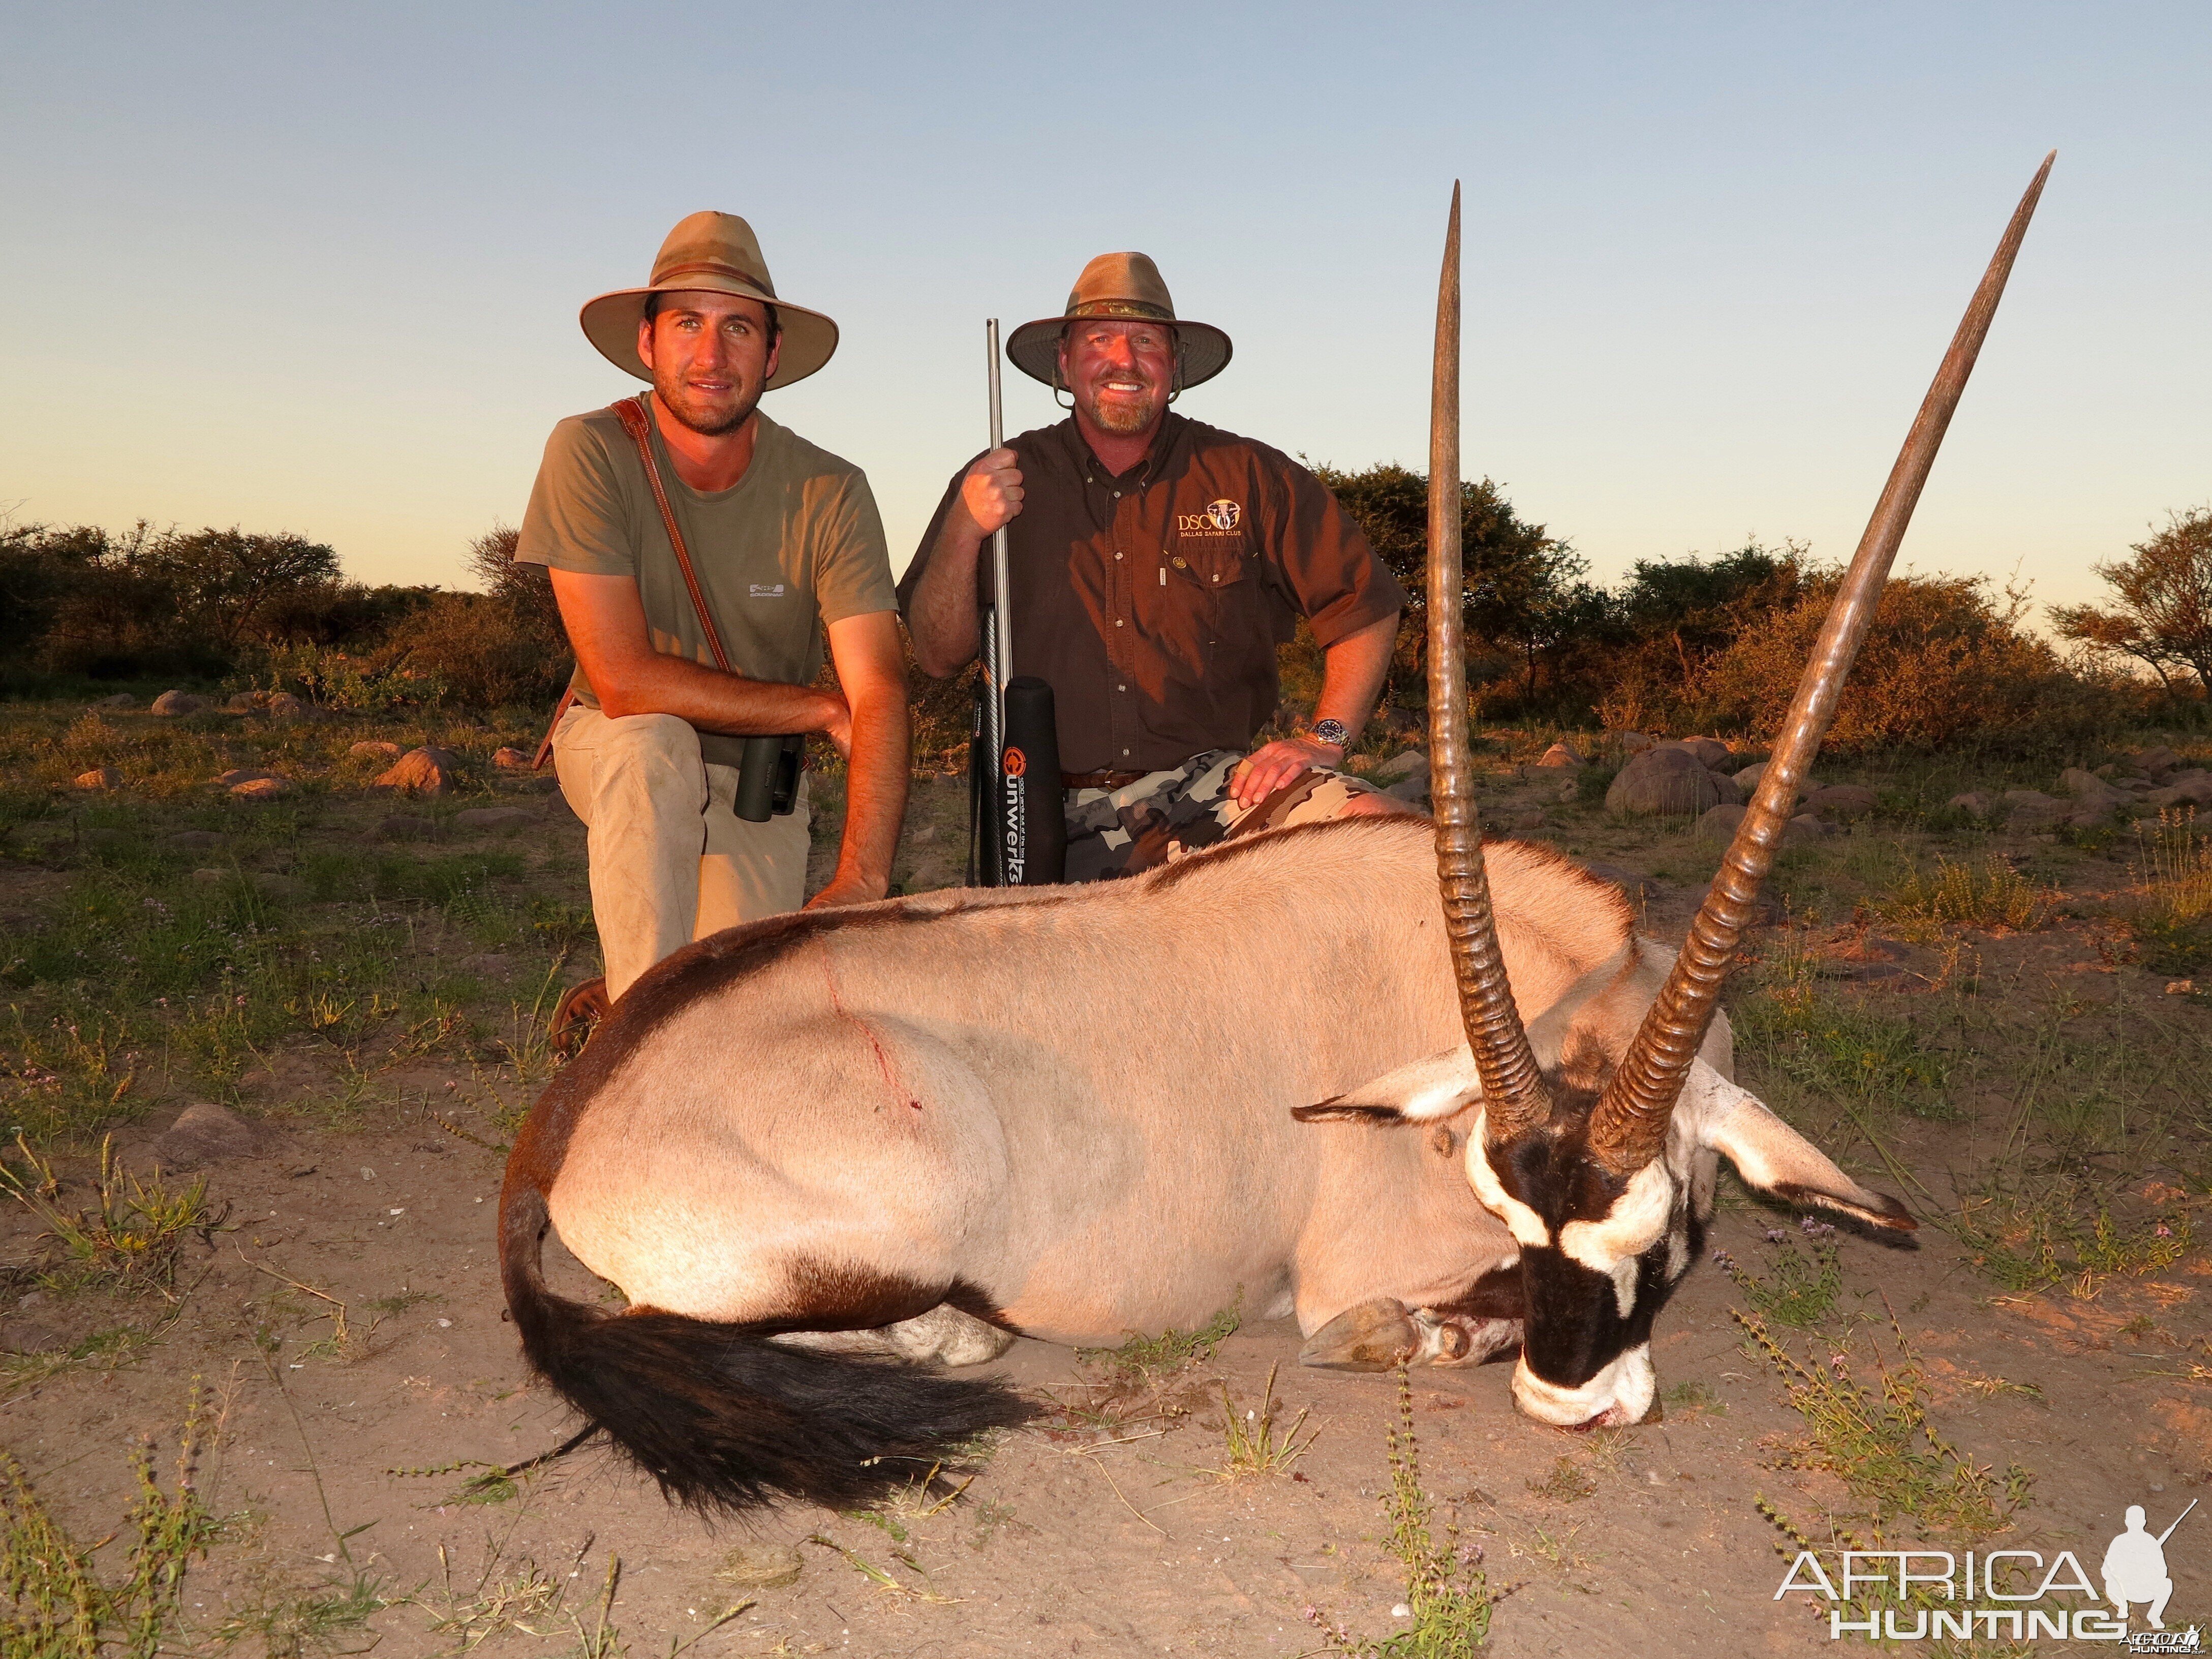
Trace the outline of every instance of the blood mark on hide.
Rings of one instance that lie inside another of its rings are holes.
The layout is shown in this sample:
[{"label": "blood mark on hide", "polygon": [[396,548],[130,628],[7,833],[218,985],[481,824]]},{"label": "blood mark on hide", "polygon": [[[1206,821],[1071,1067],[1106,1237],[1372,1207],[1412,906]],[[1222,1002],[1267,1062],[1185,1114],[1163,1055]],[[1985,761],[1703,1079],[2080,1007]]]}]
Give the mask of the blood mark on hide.
[{"label": "blood mark on hide", "polygon": [[839,995],[830,960],[829,940],[823,939],[822,944],[825,981],[833,1012],[858,1030],[869,1043],[887,1089],[897,1098],[903,1098],[905,1105],[916,1111],[922,1110],[921,1101],[907,1090],[885,1048],[867,1023],[845,1008]]}]

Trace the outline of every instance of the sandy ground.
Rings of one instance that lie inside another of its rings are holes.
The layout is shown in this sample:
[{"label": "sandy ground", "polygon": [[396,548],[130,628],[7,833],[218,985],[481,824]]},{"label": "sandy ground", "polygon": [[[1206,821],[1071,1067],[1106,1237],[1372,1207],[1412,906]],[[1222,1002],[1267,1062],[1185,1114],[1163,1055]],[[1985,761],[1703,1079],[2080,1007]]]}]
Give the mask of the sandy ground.
[{"label": "sandy ground", "polygon": [[[247,1651],[611,1653],[584,1638],[612,1629],[631,1655],[664,1654],[750,1596],[754,1604],[687,1650],[703,1656],[1299,1654],[1323,1650],[1310,1612],[1382,1638],[1407,1591],[1387,1540],[1385,1431],[1395,1409],[1395,1379],[1300,1371],[1294,1327],[1249,1322],[1207,1361],[1164,1380],[1146,1408],[1099,1361],[1025,1340],[997,1369],[1048,1399],[1117,1398],[1121,1423],[1102,1430],[1064,1415],[1005,1439],[958,1502],[864,1517],[787,1508],[750,1527],[704,1525],[595,1444],[532,1474],[501,1502],[471,1501],[468,1477],[552,1449],[575,1427],[563,1407],[526,1376],[496,1285],[491,1223],[501,1160],[437,1121],[483,1131],[481,1080],[434,1066],[394,1079],[408,1104],[373,1131],[277,1122],[262,1152],[207,1170],[225,1225],[188,1247],[177,1306],[150,1352],[118,1370],[70,1370],[0,1403],[0,1437],[82,1539],[112,1530],[131,1493],[129,1449],[150,1431],[166,1462],[195,1376],[216,1413],[198,1477],[228,1534],[189,1579],[184,1640],[213,1648],[227,1620]],[[1790,1550],[1753,1504],[1764,1498],[1826,1542],[1825,1515],[1861,1509],[1833,1474],[1787,1466],[1806,1425],[1729,1313],[1742,1295],[1705,1261],[1662,1317],[1656,1348],[1662,1391],[1702,1384],[1656,1425],[1590,1436],[1543,1430],[1513,1413],[1505,1366],[1413,1373],[1422,1484],[1500,1591],[1491,1644],[1499,1655],[1750,1655],[1830,1650],[1825,1602],[1773,1596]],[[2030,1499],[1989,1547],[2074,1552],[2092,1568],[2130,1503],[2148,1505],[2154,1530],[2212,1486],[2212,1261],[2201,1246],[2157,1273],[2106,1279],[2092,1295],[1997,1293],[1942,1232],[1902,1247],[1845,1235],[1840,1315],[1886,1331],[1891,1309],[1919,1358],[1941,1431],[1974,1460],[2032,1470]],[[1317,1435],[1291,1474],[1223,1479],[1222,1389],[1241,1416],[1278,1364],[1279,1425],[1304,1411]],[[2076,972],[2081,942],[2062,934],[1983,942],[1996,970],[2083,1000],[2148,991],[2139,971]],[[1902,1121],[1892,1154],[1939,1190],[1963,1140],[2002,1133],[2004,1102],[1990,1095],[1961,1122]],[[939,884],[955,874],[958,785],[927,786],[901,872],[910,887]],[[0,1348],[65,1342],[118,1316],[94,1297],[0,1308]],[[2170,1546],[2174,1621],[2212,1613],[2212,1515],[2201,1510]],[[1711,1243],[1753,1264],[1790,1219],[1729,1190]],[[716,1574],[736,1550],[792,1547],[797,1581],[743,1591]],[[312,1607],[365,1571],[386,1605],[318,1635]],[[1690,896],[1678,886],[1651,898],[1646,925],[1679,938]],[[37,1230],[14,1205],[0,1208],[0,1259],[21,1260]],[[2207,1149],[2179,1142],[2145,1176],[2186,1180]],[[126,1162],[148,1161],[158,1118],[122,1138]],[[1863,994],[1911,1000],[1926,983],[1909,975]],[[302,1286],[344,1304],[349,1342],[337,1349],[332,1308]],[[1895,1188],[1858,1150],[1848,1161],[1875,1185]]]}]

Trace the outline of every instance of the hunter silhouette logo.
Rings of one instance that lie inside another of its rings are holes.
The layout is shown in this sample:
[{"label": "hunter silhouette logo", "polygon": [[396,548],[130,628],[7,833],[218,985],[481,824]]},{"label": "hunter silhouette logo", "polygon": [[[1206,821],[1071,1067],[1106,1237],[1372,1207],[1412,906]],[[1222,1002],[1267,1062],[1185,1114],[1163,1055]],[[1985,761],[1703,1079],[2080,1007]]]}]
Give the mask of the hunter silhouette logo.
[{"label": "hunter silhouette logo", "polygon": [[[2039,1638],[2122,1643],[2129,1654],[2199,1654],[2204,1651],[2198,1627],[2167,1631],[2161,1618],[2175,1587],[2166,1562],[2165,1544],[2197,1504],[2195,1499],[2160,1534],[2148,1533],[2145,1509],[2136,1504],[2124,1510],[2124,1529],[2112,1540],[2100,1563],[2102,1598],[2084,1565],[2071,1551],[2062,1551],[2047,1564],[2039,1550],[2007,1549],[1957,1553],[1934,1549],[1840,1552],[1833,1577],[1815,1550],[1800,1550],[1775,1593],[1777,1601],[1792,1591],[1810,1591],[1832,1605],[1828,1613],[1831,1640],[1854,1637],[1901,1642],[1980,1638],[2033,1641]],[[2145,1607],[2149,1629],[2129,1630],[2130,1604]]]},{"label": "hunter silhouette logo", "polygon": [[2164,1544],[2197,1503],[2194,1499],[2164,1532],[2153,1537],[2146,1529],[2146,1511],[2142,1505],[2130,1505],[2124,1513],[2125,1529],[2110,1542],[2102,1561],[2101,1576],[2106,1596],[2122,1620],[2127,1619],[2131,1602],[2148,1602],[2148,1619],[2154,1630],[2163,1630],[2162,1614],[2174,1589],[2165,1561]]}]

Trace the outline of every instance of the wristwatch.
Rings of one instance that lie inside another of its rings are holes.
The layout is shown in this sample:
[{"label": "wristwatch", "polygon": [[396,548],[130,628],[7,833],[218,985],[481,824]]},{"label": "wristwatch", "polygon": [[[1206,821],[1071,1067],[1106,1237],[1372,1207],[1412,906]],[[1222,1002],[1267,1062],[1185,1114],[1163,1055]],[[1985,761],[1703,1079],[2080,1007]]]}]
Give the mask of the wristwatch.
[{"label": "wristwatch", "polygon": [[1350,733],[1344,723],[1334,719],[1322,719],[1313,723],[1310,734],[1315,740],[1337,747],[1341,754],[1348,754]]}]

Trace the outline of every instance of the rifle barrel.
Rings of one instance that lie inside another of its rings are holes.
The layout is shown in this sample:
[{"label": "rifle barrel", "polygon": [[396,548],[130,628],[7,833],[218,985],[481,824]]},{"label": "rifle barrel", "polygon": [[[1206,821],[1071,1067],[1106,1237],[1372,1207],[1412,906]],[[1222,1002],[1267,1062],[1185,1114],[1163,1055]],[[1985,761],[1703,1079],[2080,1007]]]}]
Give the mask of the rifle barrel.
[{"label": "rifle barrel", "polygon": [[2191,1503],[2166,1530],[2159,1535],[2158,1541],[2161,1547],[2172,1532],[2197,1504],[2200,1500],[2192,1499]]},{"label": "rifle barrel", "polygon": [[[999,682],[996,690],[1003,711],[1003,685],[1012,675],[1012,610],[1008,591],[1008,532],[1002,525],[992,538],[994,623],[996,634]],[[995,318],[987,320],[987,341],[990,447],[994,450],[1003,446],[1003,412],[999,322]]]}]

